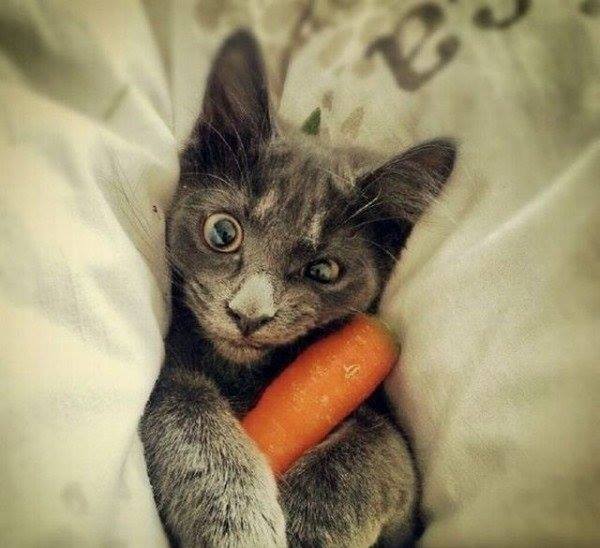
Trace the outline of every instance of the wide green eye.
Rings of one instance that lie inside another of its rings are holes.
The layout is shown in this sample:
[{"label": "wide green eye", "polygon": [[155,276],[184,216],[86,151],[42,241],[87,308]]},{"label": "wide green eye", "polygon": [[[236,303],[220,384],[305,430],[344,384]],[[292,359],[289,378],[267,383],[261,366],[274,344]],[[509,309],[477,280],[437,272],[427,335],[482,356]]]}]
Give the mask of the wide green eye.
[{"label": "wide green eye", "polygon": [[213,249],[220,252],[228,253],[236,251],[240,246],[242,242],[243,232],[237,220],[230,215],[223,213],[216,213],[209,216],[204,222],[203,231],[204,238],[207,244]]},{"label": "wide green eye", "polygon": [[321,259],[308,264],[304,270],[304,275],[309,278],[320,283],[333,283],[339,278],[341,271],[339,264],[335,261],[331,259]]}]

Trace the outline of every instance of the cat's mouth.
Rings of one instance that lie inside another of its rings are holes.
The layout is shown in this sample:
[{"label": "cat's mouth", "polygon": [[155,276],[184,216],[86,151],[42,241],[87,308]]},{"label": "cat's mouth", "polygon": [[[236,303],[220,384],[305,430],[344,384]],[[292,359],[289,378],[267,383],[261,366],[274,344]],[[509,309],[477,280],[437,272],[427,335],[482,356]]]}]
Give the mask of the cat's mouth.
[{"label": "cat's mouth", "polygon": [[223,342],[224,341],[230,344],[235,347],[245,348],[250,347],[259,350],[259,349],[266,350],[268,347],[268,345],[257,343],[253,341],[245,339],[237,339],[223,338]]},{"label": "cat's mouth", "polygon": [[251,363],[256,362],[262,359],[272,346],[261,344],[245,339],[236,339],[221,337],[212,339],[215,347],[220,354],[226,358],[236,363]]}]

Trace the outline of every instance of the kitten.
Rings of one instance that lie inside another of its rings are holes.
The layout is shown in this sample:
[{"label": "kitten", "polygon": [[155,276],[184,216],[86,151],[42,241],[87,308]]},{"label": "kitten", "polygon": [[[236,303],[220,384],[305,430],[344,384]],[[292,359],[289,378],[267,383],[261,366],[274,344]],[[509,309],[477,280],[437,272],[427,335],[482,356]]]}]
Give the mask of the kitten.
[{"label": "kitten", "polygon": [[161,517],[174,541],[185,546],[366,546],[408,538],[412,527],[416,494],[415,474],[405,442],[388,417],[380,398],[371,398],[322,443],[300,459],[278,484],[260,453],[242,431],[238,420],[256,401],[264,387],[312,339],[346,321],[355,311],[374,311],[383,286],[415,222],[442,187],[453,168],[455,149],[451,141],[430,141],[384,162],[374,155],[357,149],[325,149],[316,138],[276,124],[270,113],[263,63],[256,44],[249,34],[241,30],[228,39],[219,51],[208,81],[202,115],[181,158],[181,179],[168,221],[168,248],[173,270],[173,321],[166,342],[166,361],[140,424],[150,478]]}]

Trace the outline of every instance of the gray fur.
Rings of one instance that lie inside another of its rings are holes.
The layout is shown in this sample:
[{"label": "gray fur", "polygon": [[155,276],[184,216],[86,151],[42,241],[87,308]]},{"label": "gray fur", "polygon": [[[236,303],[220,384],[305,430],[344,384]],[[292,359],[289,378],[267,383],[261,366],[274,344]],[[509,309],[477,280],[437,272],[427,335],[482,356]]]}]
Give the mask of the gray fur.
[{"label": "gray fur", "polygon": [[[202,116],[182,156],[181,182],[168,219],[168,247],[173,270],[173,319],[166,345],[166,362],[140,425],[150,477],[161,516],[174,540],[186,546],[283,546],[288,542],[293,546],[363,546],[411,535],[417,484],[406,443],[376,399],[363,406],[316,448],[308,452],[277,484],[260,453],[242,431],[238,419],[252,406],[268,382],[312,339],[346,321],[356,311],[374,310],[384,284],[417,218],[439,193],[453,166],[454,146],[448,141],[432,141],[386,161],[362,150],[326,149],[315,137],[275,124],[270,115],[261,58],[252,37],[240,31],[223,45],[208,81]],[[232,253],[218,253],[204,243],[202,225],[207,216],[222,211],[236,218],[244,230],[242,247]],[[322,284],[304,277],[304,266],[323,257],[333,258],[342,266],[342,275],[336,283]],[[240,318],[260,322],[244,334]]]}]

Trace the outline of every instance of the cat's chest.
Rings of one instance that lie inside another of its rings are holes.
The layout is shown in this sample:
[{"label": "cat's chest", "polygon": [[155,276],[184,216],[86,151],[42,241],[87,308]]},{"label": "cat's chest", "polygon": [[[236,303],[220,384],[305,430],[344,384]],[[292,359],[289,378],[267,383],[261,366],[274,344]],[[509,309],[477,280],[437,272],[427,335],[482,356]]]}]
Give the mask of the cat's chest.
[{"label": "cat's chest", "polygon": [[[241,418],[255,405],[266,388],[285,366],[286,360],[278,359],[273,359],[268,363],[260,365],[237,366],[217,357],[213,355],[207,359],[203,360],[201,371],[212,380],[237,416]],[[210,356],[210,352],[205,352],[203,356]]]},{"label": "cat's chest", "polygon": [[222,395],[228,402],[235,414],[240,418],[244,416],[256,403],[265,389],[268,385],[268,380],[262,376],[252,375],[243,375],[236,379],[214,379]]}]

